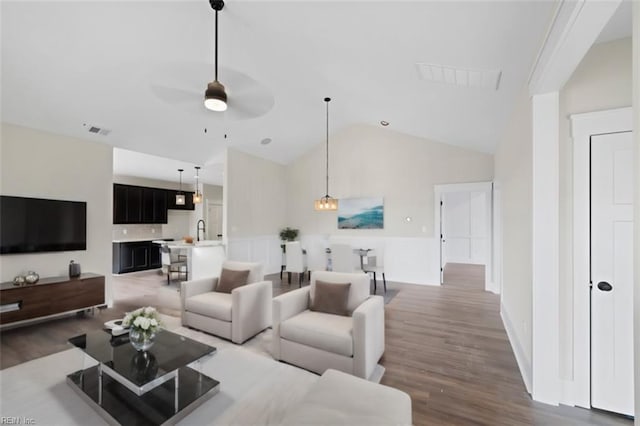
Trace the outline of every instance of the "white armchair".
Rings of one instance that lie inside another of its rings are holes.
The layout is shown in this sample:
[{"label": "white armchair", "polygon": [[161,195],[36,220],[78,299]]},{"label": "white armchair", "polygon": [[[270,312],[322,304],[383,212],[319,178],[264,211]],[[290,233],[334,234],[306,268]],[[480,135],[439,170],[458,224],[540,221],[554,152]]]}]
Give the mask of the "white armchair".
[{"label": "white armchair", "polygon": [[[323,271],[312,272],[310,285],[281,295],[273,299],[273,358],[322,374],[326,370],[332,368],[363,378],[369,378],[383,353],[385,345],[384,302],[382,296],[369,296],[369,275],[362,273],[343,273]],[[348,316],[338,315],[309,310],[314,300],[317,280],[332,284],[343,283],[350,283],[347,306]]]},{"label": "white armchair", "polygon": [[271,325],[272,309],[272,283],[264,280],[262,264],[256,263],[250,263],[225,261],[221,268],[237,271],[249,270],[247,284],[233,289],[230,294],[216,291],[218,285],[219,277],[208,278],[182,282],[181,287],[182,325],[204,331],[224,338],[240,344]]}]

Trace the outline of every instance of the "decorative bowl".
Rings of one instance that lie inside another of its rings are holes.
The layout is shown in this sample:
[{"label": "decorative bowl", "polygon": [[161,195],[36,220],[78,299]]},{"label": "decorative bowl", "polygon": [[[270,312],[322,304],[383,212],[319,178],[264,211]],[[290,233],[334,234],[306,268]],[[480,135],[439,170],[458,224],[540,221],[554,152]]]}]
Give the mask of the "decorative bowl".
[{"label": "decorative bowl", "polygon": [[29,284],[34,284],[39,280],[39,276],[36,272],[32,271],[28,271],[24,278],[25,278],[25,281]]}]

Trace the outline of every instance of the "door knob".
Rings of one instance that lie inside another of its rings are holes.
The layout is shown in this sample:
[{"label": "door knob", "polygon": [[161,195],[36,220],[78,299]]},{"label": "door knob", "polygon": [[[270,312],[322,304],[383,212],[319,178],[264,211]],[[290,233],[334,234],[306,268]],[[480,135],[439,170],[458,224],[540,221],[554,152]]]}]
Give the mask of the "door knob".
[{"label": "door knob", "polygon": [[608,282],[602,281],[597,284],[598,289],[599,289],[602,291],[611,291],[613,287]]}]

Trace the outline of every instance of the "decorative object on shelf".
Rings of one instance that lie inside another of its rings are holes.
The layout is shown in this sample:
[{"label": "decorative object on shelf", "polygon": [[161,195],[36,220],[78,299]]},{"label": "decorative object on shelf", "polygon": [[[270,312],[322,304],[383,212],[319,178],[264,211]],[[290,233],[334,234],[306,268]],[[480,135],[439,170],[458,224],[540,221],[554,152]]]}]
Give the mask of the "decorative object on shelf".
[{"label": "decorative object on shelf", "polygon": [[79,277],[81,274],[81,268],[79,263],[75,263],[74,260],[71,260],[69,266],[69,277],[73,278],[75,277]]},{"label": "decorative object on shelf", "polygon": [[193,203],[196,204],[201,203],[203,200],[203,196],[201,192],[199,190],[199,174],[200,166],[195,166],[196,171],[196,175],[195,177],[196,181],[196,185],[195,192],[193,195]]},{"label": "decorative object on shelf", "polygon": [[18,275],[14,277],[13,281],[14,285],[19,286],[25,285],[26,284],[26,280],[24,275]]},{"label": "decorative object on shelf", "polygon": [[221,112],[227,110],[227,96],[224,85],[221,84],[218,80],[218,12],[224,8],[224,1],[220,0],[210,0],[210,3],[215,12],[215,55],[214,53],[215,68],[214,81],[209,83],[205,92],[204,105],[209,110]]},{"label": "decorative object on shelf", "polygon": [[188,244],[193,244],[193,237],[191,236],[184,236],[183,239],[184,242]]},{"label": "decorative object on shelf", "polygon": [[133,347],[138,351],[145,351],[153,347],[155,335],[161,330],[161,322],[157,310],[151,306],[138,309],[132,312],[127,313],[122,322],[122,327],[130,327],[129,335],[129,339]]},{"label": "decorative object on shelf", "polygon": [[382,197],[372,197],[370,198],[350,198],[341,200],[338,212],[338,229],[384,229],[384,202]]},{"label": "decorative object on shelf", "polygon": [[186,200],[184,192],[182,192],[182,175],[183,169],[178,169],[180,178],[180,185],[179,190],[176,194],[175,204],[178,205],[185,205]]},{"label": "decorative object on shelf", "polygon": [[39,275],[34,271],[28,271],[25,275],[24,277],[27,284],[33,284],[37,283],[39,279]]},{"label": "decorative object on shelf", "polygon": [[329,103],[332,99],[327,96],[324,100],[326,104],[326,194],[321,199],[315,200],[314,205],[315,210],[320,211],[334,211],[338,209],[338,199],[332,198],[329,194],[328,188],[329,178]]}]

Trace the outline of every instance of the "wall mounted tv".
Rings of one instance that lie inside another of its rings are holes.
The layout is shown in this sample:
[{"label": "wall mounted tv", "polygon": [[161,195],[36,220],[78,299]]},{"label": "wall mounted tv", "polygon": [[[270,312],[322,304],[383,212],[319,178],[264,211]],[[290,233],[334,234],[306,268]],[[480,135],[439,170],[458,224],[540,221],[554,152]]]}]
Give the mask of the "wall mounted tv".
[{"label": "wall mounted tv", "polygon": [[68,201],[6,196],[0,196],[0,254],[28,253],[43,252],[86,250],[86,202]]}]

